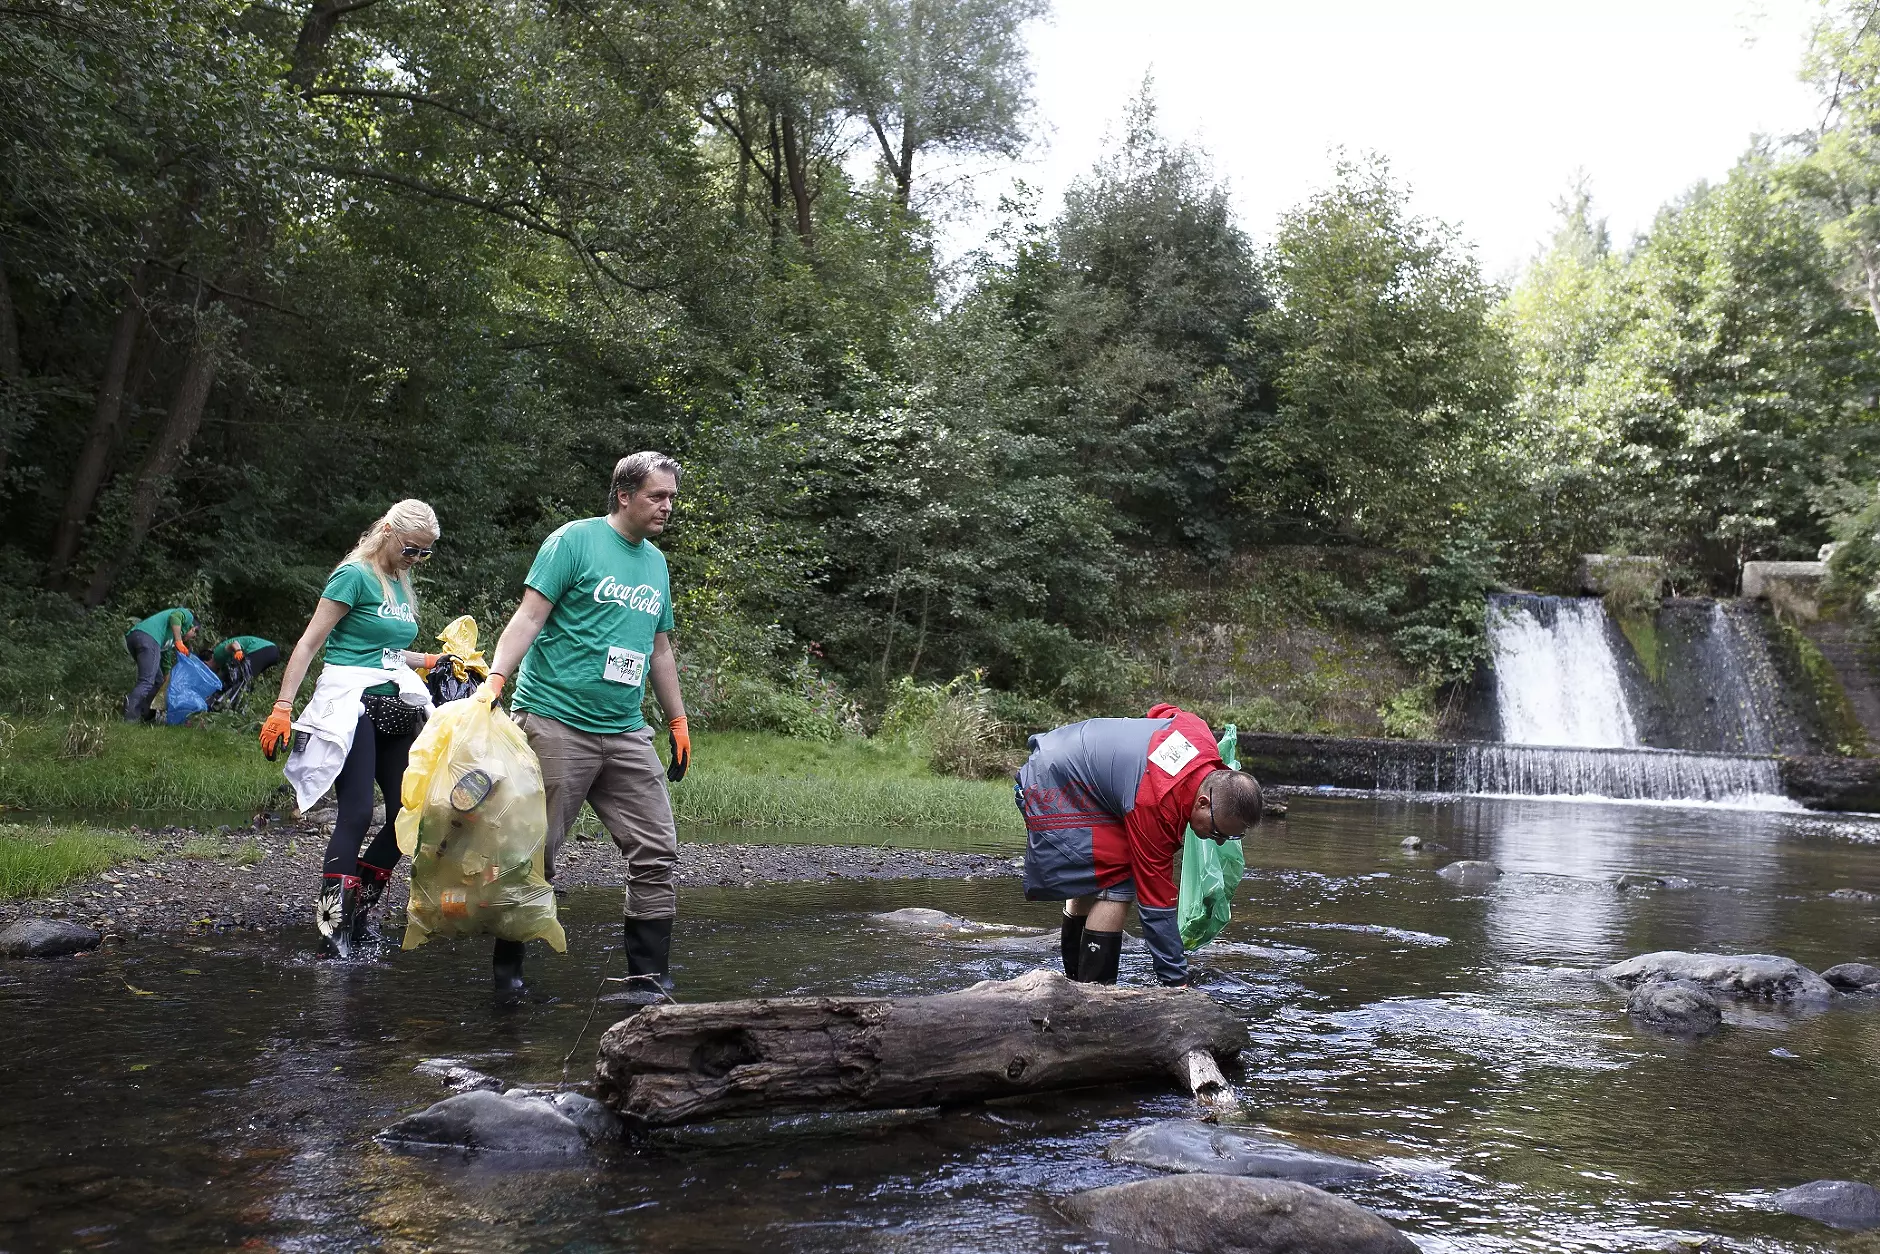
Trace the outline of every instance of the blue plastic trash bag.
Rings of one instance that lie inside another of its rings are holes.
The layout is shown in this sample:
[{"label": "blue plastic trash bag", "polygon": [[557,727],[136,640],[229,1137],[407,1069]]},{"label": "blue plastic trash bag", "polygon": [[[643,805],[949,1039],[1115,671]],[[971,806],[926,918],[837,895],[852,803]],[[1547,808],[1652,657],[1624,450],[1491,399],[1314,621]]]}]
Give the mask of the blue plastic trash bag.
[{"label": "blue plastic trash bag", "polygon": [[[1192,951],[1214,939],[1231,919],[1231,901],[1244,872],[1244,852],[1239,839],[1220,844],[1198,836],[1189,828],[1184,844],[1178,915],[1178,922],[1184,947]],[[1217,745],[1222,759],[1230,767],[1237,767],[1237,726],[1229,724]]]},{"label": "blue plastic trash bag", "polygon": [[210,698],[222,690],[222,683],[210,667],[192,654],[181,654],[170,672],[167,690],[165,720],[168,725],[182,724],[192,715],[206,710]]}]

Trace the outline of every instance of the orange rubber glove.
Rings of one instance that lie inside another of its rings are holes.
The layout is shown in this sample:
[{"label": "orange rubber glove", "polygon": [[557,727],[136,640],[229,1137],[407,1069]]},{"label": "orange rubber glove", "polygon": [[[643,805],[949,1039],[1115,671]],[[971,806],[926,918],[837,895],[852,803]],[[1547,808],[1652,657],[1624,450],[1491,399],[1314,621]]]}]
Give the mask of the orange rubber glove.
[{"label": "orange rubber glove", "polygon": [[245,652],[240,644],[235,644],[232,647],[233,660],[239,663],[245,659]]},{"label": "orange rubber glove", "polygon": [[689,766],[691,747],[687,717],[680,716],[670,720],[668,726],[671,742],[671,760],[667,772],[668,781],[677,782],[682,780]]},{"label": "orange rubber glove", "polygon": [[191,652],[187,644],[179,640],[175,645],[177,653],[181,656],[188,656]]},{"label": "orange rubber glove", "polygon": [[278,753],[291,742],[292,733],[291,720],[291,704],[278,701],[260,731],[260,744],[263,752],[269,761],[275,761]]},{"label": "orange rubber glove", "polygon": [[425,654],[414,669],[428,671],[436,667],[444,654]]}]

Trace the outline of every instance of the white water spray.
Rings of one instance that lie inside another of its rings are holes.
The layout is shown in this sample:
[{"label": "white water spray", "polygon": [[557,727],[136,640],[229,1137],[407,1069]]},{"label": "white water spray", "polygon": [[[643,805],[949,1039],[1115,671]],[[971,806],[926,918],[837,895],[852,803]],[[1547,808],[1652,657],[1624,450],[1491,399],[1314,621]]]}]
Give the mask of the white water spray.
[{"label": "white water spray", "polygon": [[1604,604],[1596,598],[1501,596],[1491,598],[1489,631],[1503,743],[1585,748],[1637,747],[1640,741],[1621,686]]}]

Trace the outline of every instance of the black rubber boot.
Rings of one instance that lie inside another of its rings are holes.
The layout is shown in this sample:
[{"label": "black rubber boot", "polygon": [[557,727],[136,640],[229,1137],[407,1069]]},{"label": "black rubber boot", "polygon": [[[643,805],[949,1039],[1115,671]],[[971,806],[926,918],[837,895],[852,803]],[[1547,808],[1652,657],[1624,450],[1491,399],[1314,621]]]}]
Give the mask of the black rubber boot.
[{"label": "black rubber boot", "polygon": [[386,943],[371,914],[380,901],[391,879],[391,871],[360,861],[360,885],[353,934],[353,944],[356,949],[385,948]]},{"label": "black rubber boot", "polygon": [[625,917],[623,928],[629,980],[625,990],[631,1000],[649,1003],[663,1001],[672,992],[674,985],[668,974],[673,918],[637,918]]},{"label": "black rubber boot", "polygon": [[518,1000],[524,995],[526,988],[522,972],[525,948],[522,942],[497,939],[494,943],[492,958],[492,982],[493,991],[499,1001],[512,1002]]},{"label": "black rubber boot", "polygon": [[1081,947],[1085,929],[1086,916],[1066,914],[1061,917],[1060,934],[1061,953],[1065,976],[1074,981],[1080,980]]},{"label": "black rubber boot", "polygon": [[1123,932],[1104,932],[1086,928],[1082,934],[1078,979],[1083,982],[1113,985],[1117,982]]},{"label": "black rubber boot", "polygon": [[324,956],[346,959],[352,957],[357,919],[360,882],[356,875],[323,875],[316,905],[316,922],[321,938],[321,951]]}]

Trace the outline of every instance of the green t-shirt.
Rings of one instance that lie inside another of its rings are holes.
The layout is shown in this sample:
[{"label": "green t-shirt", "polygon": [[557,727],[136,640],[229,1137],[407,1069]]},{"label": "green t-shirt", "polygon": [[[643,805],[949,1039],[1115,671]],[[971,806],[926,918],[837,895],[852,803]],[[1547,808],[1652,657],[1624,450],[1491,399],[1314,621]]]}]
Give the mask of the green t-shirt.
[{"label": "green t-shirt", "polygon": [[513,707],[534,712],[592,734],[615,734],[644,727],[641,706],[656,633],[672,631],[673,619],[666,558],[649,540],[630,544],[601,516],[566,524],[547,537],[539,551],[524,582],[554,604],[552,612],[519,667]]},{"label": "green t-shirt", "polygon": [[238,636],[223,640],[214,647],[211,656],[214,663],[219,666],[226,666],[232,659],[234,646],[239,645],[245,655],[251,655],[261,648],[273,647],[273,642],[260,637],[250,636]]},{"label": "green t-shirt", "polygon": [[137,623],[131,630],[141,632],[159,643],[164,650],[173,649],[173,637],[171,627],[173,620],[177,625],[177,634],[185,634],[196,625],[192,611],[184,607],[174,607],[156,613]]},{"label": "green t-shirt", "polygon": [[390,580],[394,596],[387,602],[379,576],[360,562],[347,562],[334,570],[323,590],[321,596],[351,607],[330,632],[322,656],[327,664],[391,669],[400,663],[398,656],[387,658],[387,652],[406,650],[417,636],[415,609],[400,581]]}]

